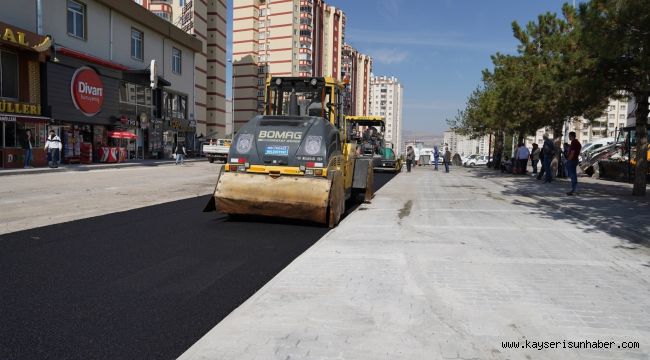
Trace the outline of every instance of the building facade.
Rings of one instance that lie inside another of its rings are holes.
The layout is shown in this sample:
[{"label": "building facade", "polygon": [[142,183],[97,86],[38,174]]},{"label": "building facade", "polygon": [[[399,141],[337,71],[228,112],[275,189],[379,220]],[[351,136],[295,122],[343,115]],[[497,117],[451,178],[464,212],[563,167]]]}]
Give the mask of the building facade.
[{"label": "building facade", "polygon": [[[54,0],[41,2],[20,3],[20,7],[30,8],[21,17],[10,19],[30,27],[38,34],[48,34],[52,37],[51,56],[41,69],[41,74],[45,80],[41,86],[42,107],[48,119],[45,130],[55,130],[63,142],[62,161],[67,162],[81,162],[119,160],[136,157],[164,157],[171,153],[176,142],[184,142],[190,149],[196,136],[196,123],[194,119],[194,77],[195,55],[201,48],[201,42],[132,2],[117,2],[106,0]],[[43,132],[37,125],[35,129],[39,135]],[[152,90],[152,79],[156,86]]]},{"label": "building facade", "polygon": [[341,57],[345,26],[345,16],[342,11],[326,4],[321,0],[299,0],[279,1],[257,0],[233,0],[233,119],[235,131],[254,116],[263,111],[265,82],[268,76],[329,76],[341,79]]},{"label": "building facade", "polygon": [[[46,166],[46,154],[42,149],[45,143],[48,123],[50,119],[47,107],[46,94],[42,89],[45,83],[46,63],[51,56],[51,38],[37,34],[33,28],[29,30],[0,21],[0,168],[16,168],[24,166],[24,146],[29,147],[31,142],[34,166]],[[32,133],[31,141],[27,139],[27,129]],[[29,22],[21,20],[22,26],[29,26]],[[14,19],[5,19],[0,14],[0,19],[12,21]]]},{"label": "building facade", "polygon": [[400,144],[402,144],[402,129],[403,121],[402,117],[403,105],[403,87],[396,77],[374,76],[370,83],[370,115],[386,117],[386,126],[385,139],[387,144],[391,144],[396,153],[400,154],[402,150]]},{"label": "building facade", "polygon": [[[633,98],[627,99],[610,99],[607,108],[602,116],[591,121],[581,117],[574,118],[564,123],[563,132],[566,137],[570,131],[576,132],[577,139],[583,144],[589,143],[595,140],[609,137],[614,138],[616,137],[621,128],[635,124],[634,112],[636,104]],[[543,135],[547,134],[553,139],[553,132],[551,128],[546,127],[537,130],[535,136],[531,136],[527,137],[526,142],[527,146],[532,146],[532,143],[537,143],[541,146],[543,143]]]},{"label": "building facade", "polygon": [[205,137],[214,138],[223,137],[230,134],[226,129],[226,87],[227,7],[225,0],[133,0],[160,17],[169,21],[184,31],[194,36],[202,42],[202,49],[196,56],[196,64],[194,69],[195,85],[195,117],[197,125],[197,133]]},{"label": "building facade", "polygon": [[342,49],[341,70],[341,75],[343,79],[348,82],[348,90],[345,95],[346,99],[345,103],[349,106],[346,113],[351,115],[366,116],[370,114],[370,84],[372,76],[372,58],[359,52],[349,44],[345,44]]}]

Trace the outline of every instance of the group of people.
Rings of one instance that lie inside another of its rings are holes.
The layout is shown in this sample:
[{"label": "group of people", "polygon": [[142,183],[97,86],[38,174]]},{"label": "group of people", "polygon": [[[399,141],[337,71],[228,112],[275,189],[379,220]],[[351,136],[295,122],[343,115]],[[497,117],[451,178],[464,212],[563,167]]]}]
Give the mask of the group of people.
[{"label": "group of people", "polygon": [[[411,172],[411,167],[415,165],[415,152],[412,146],[408,146],[407,151],[406,158],[407,172]],[[449,171],[449,166],[451,162],[452,155],[449,149],[446,146],[444,154],[442,154],[442,162],[445,167],[445,172],[448,173]],[[438,146],[434,146],[434,151],[433,155],[434,159],[434,171],[438,171],[438,167],[441,155]]]},{"label": "group of people", "polygon": [[[574,196],[577,189],[577,168],[579,160],[579,155],[582,147],[576,136],[576,132],[570,132],[569,137],[570,143],[565,143],[562,149],[559,144],[554,144],[547,134],[543,135],[543,143],[541,149],[538,145],[534,143],[531,151],[522,143],[519,144],[515,152],[515,156],[512,160],[512,172],[515,174],[526,174],[529,159],[532,165],[532,175],[537,177],[537,180],[543,180],[544,183],[549,183],[553,181],[553,175],[557,169],[561,175],[565,171],[571,182],[571,190],[566,194],[569,196]],[[508,160],[505,156],[502,165],[502,171],[508,171]],[[537,166],[540,161],[542,165],[541,169],[538,174]],[[553,161],[557,158],[556,162]]]},{"label": "group of people", "polygon": [[[54,130],[50,130],[44,148],[48,155],[48,166],[51,168],[58,168],[60,160],[60,153],[62,149],[62,144],[60,139]],[[34,139],[30,129],[27,129],[24,134],[22,145],[24,153],[24,168],[32,168],[31,164],[33,159],[33,149],[35,145]]]}]

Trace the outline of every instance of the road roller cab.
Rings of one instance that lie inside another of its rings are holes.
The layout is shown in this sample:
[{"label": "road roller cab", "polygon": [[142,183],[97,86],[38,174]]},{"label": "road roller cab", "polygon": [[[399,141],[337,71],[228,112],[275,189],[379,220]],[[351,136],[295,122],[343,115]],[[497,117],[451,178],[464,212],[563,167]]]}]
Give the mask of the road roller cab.
[{"label": "road roller cab", "polygon": [[342,132],[344,117],[340,110],[344,108],[341,102],[343,86],[331,78],[273,77],[267,83],[265,114],[256,116],[239,129],[233,140],[228,159],[221,172],[212,198],[206,209],[233,215],[258,215],[306,220],[335,226],[344,212],[346,200],[352,197],[366,201],[371,200],[373,184],[372,162],[357,157],[353,146]]}]

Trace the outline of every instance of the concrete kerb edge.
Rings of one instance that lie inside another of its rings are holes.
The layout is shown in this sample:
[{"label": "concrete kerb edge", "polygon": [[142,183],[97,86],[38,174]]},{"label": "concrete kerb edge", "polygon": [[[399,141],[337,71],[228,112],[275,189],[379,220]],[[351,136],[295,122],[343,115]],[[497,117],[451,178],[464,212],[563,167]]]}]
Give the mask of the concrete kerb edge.
[{"label": "concrete kerb edge", "polygon": [[[5,171],[0,170],[0,176],[13,176],[50,173],[61,172],[70,172],[77,171],[81,172],[97,170],[115,169],[122,168],[140,167],[163,166],[175,165],[175,161],[159,161],[148,163],[122,163],[114,164],[98,165],[83,167],[75,167],[71,168],[67,167],[51,168],[41,168],[22,171],[13,171],[9,170]],[[197,162],[204,161],[204,159],[186,159],[185,162]]]},{"label": "concrete kerb edge", "polygon": [[[559,210],[582,221],[599,229],[621,237],[626,240],[643,246],[650,247],[650,239],[641,236],[636,233],[617,226],[607,224],[591,218],[580,212],[572,209],[566,205],[548,200],[532,192],[524,191],[523,194],[545,205],[555,207]],[[483,179],[488,180],[498,185],[503,185],[503,184],[489,177],[482,177]]]}]

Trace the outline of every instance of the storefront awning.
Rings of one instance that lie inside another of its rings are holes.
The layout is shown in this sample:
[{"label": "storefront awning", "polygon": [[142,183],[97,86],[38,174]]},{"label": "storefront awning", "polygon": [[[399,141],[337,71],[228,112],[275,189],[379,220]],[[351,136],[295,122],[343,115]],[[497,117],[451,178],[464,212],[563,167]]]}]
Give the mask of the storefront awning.
[{"label": "storefront awning", "polygon": [[109,130],[108,135],[110,138],[127,139],[136,139],[137,135],[127,131],[110,131]]}]

